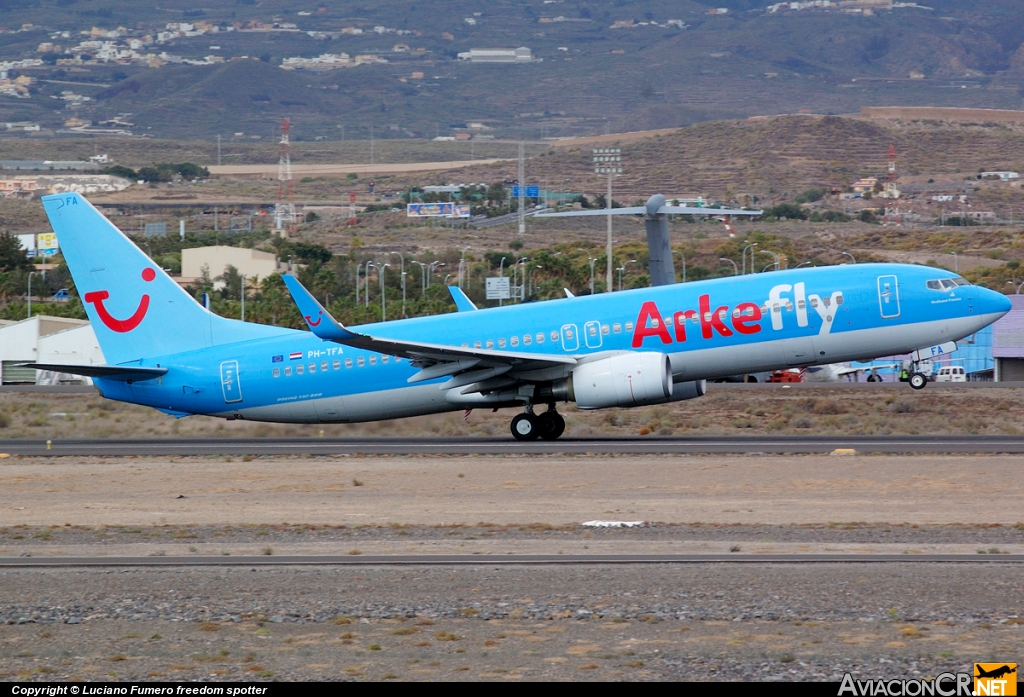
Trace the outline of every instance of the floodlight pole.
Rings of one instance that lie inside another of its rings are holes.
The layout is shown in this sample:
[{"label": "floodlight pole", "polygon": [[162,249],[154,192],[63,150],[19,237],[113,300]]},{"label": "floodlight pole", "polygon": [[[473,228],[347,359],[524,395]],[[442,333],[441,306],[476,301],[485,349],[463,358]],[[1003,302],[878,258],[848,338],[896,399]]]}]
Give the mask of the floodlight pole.
[{"label": "floodlight pole", "polygon": [[593,150],[594,171],[598,174],[606,173],[608,177],[607,184],[607,191],[606,208],[608,212],[607,219],[607,231],[606,254],[607,259],[606,282],[606,293],[614,290],[613,281],[612,238],[612,177],[622,173],[621,164],[621,150],[617,148],[599,148]]}]

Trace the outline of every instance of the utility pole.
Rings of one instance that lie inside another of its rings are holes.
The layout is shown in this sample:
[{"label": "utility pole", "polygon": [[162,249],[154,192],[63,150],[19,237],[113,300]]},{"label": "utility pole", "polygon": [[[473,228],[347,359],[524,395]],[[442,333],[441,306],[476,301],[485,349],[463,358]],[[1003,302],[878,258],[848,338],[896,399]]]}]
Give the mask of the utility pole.
[{"label": "utility pole", "polygon": [[219,167],[221,164],[221,135],[217,134],[217,163]]},{"label": "utility pole", "polygon": [[622,174],[621,161],[621,150],[617,148],[600,148],[593,150],[594,171],[598,174],[607,174],[607,192],[606,207],[608,212],[607,219],[607,232],[606,253],[607,261],[606,292],[614,291],[613,282],[612,239],[612,178]]},{"label": "utility pole", "polygon": [[524,144],[521,140],[518,147],[518,231],[520,236],[525,234],[525,187],[524,162]]},{"label": "utility pole", "polygon": [[374,162],[374,139],[373,126],[371,123],[370,128],[370,165],[376,164]]}]

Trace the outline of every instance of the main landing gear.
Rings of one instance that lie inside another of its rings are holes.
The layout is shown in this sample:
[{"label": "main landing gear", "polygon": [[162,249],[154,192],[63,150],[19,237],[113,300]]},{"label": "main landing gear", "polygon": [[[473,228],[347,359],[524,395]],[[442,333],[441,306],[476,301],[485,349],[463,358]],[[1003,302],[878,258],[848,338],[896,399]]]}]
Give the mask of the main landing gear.
[{"label": "main landing gear", "polygon": [[565,432],[565,420],[555,409],[554,405],[549,405],[548,411],[538,415],[533,414],[532,405],[527,407],[526,412],[516,415],[512,420],[510,430],[515,439],[525,441],[541,438],[547,440],[554,440],[558,438]]}]

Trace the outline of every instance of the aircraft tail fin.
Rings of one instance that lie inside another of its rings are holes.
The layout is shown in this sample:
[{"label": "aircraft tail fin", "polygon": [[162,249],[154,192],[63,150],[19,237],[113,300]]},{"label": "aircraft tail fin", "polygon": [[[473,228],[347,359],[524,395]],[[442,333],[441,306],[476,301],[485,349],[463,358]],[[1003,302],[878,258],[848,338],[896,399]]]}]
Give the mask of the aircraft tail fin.
[{"label": "aircraft tail fin", "polygon": [[478,309],[476,305],[471,301],[461,288],[457,286],[448,286],[448,289],[456,305],[459,312],[473,311]]},{"label": "aircraft tail fin", "polygon": [[204,348],[212,345],[279,333],[287,330],[243,323],[215,316],[200,305],[168,275],[80,194],[71,192],[41,197],[44,207],[108,365],[130,363],[151,356],[160,356]]}]

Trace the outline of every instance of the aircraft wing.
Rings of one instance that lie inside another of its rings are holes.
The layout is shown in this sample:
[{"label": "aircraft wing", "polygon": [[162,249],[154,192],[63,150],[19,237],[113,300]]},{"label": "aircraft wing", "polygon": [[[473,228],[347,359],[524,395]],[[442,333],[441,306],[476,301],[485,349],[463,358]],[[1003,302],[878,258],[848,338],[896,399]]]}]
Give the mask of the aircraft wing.
[{"label": "aircraft wing", "polygon": [[510,378],[517,374],[550,368],[576,365],[577,361],[573,357],[474,348],[383,338],[350,331],[337,321],[301,284],[293,275],[285,274],[283,278],[310,330],[319,338],[360,349],[405,358],[422,370],[409,378],[409,382],[417,382],[448,376],[459,376],[443,385],[447,389],[479,382],[508,374]]}]

